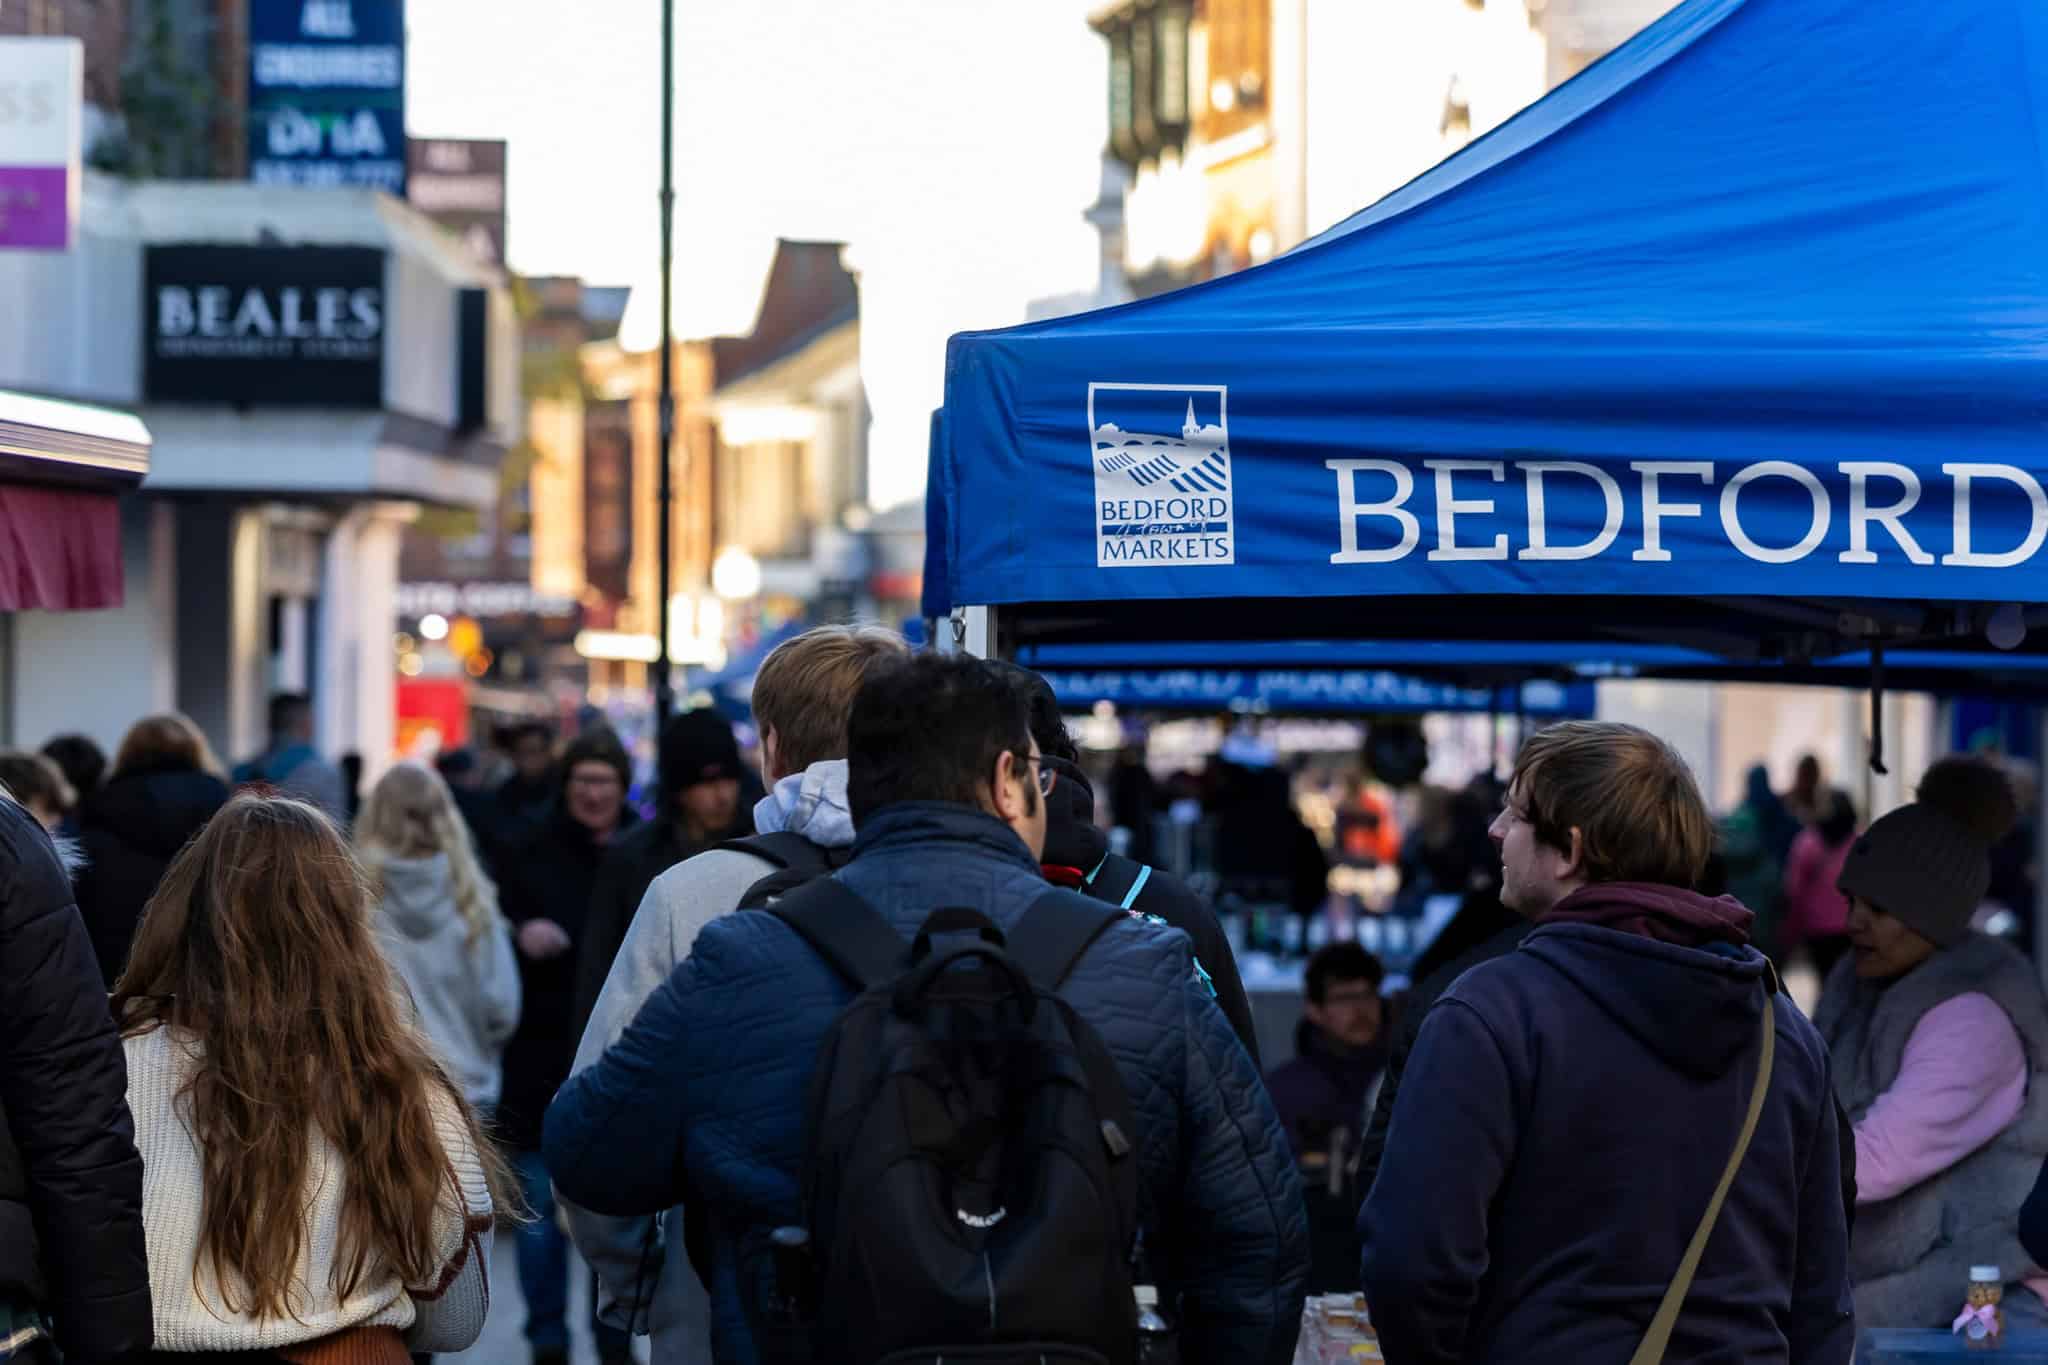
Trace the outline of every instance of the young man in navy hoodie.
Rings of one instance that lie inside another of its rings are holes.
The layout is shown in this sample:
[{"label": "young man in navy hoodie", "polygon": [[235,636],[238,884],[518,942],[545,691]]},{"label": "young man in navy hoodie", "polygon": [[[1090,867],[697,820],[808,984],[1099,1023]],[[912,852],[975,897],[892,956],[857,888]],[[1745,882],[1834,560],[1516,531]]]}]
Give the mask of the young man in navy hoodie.
[{"label": "young man in navy hoodie", "polygon": [[[1714,826],[1685,763],[1662,740],[1633,726],[1575,721],[1541,732],[1524,749],[1492,835],[1502,854],[1503,902],[1535,924],[1516,952],[1472,969],[1438,1000],[1423,1026],[1399,1094],[1383,1166],[1359,1217],[1363,1285],[1388,1360],[1396,1365],[1537,1360],[1624,1365],[1640,1345],[1733,1152],[1759,1072],[1763,1005],[1776,980],[1747,938],[1754,916],[1737,901],[1693,892],[1712,847]],[[1855,1342],[1838,1140],[1826,1049],[1809,1023],[1782,994],[1775,999],[1775,1061],[1760,1120],[1684,1301],[1665,1359],[1672,1361],[1849,1362]]]}]

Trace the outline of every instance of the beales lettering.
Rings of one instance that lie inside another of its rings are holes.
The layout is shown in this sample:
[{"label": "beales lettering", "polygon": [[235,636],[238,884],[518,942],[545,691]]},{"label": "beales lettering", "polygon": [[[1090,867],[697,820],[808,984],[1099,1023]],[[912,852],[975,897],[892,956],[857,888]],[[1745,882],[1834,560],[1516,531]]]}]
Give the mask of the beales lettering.
[{"label": "beales lettering", "polygon": [[271,338],[369,342],[382,335],[382,288],[323,288],[310,290],[288,287],[277,290],[274,297],[259,286],[240,291],[226,285],[197,287],[167,286],[158,290],[157,335],[163,338]]},{"label": "beales lettering", "polygon": [[[2028,562],[2048,540],[2048,494],[2033,474],[2014,465],[1982,462],[1943,462],[1949,498],[1929,498],[1919,471],[1891,461],[1846,461],[1814,467],[1775,460],[1742,465],[1710,496],[1720,472],[1711,461],[1630,461],[1627,480],[1608,469],[1577,461],[1448,459],[1422,461],[1434,493],[1434,509],[1419,506],[1415,471],[1402,462],[1382,459],[1326,460],[1336,479],[1339,543],[1332,564],[1382,564],[1402,560],[1421,548],[1425,518],[1435,534],[1429,561],[1579,561],[1617,553],[1626,526],[1635,532],[1628,557],[1637,562],[1670,562],[1679,557],[1666,541],[1688,538],[1674,523],[1717,520],[1723,537],[1746,559],[1773,565],[1798,563],[1823,550],[1840,513],[1847,540],[1831,553],[1843,565],[1936,564],[1937,528],[1947,533],[1940,565],[2008,569]],[[1595,514],[1571,518],[1569,533],[1552,524],[1551,510],[1562,497]],[[1524,516],[1500,507],[1501,498],[1518,486],[1524,493]]]},{"label": "beales lettering", "polygon": [[145,264],[148,323],[145,380],[148,395],[155,399],[372,407],[381,406],[384,338],[387,314],[383,252],[369,248],[257,246],[165,246],[149,248]]}]

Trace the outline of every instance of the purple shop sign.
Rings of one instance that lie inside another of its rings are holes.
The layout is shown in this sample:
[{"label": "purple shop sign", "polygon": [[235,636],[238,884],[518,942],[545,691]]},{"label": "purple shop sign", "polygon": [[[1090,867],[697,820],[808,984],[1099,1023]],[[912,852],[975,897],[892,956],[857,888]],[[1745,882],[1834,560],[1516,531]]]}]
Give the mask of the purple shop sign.
[{"label": "purple shop sign", "polygon": [[69,213],[69,173],[64,166],[32,167],[0,166],[0,249],[64,249],[68,247]]}]

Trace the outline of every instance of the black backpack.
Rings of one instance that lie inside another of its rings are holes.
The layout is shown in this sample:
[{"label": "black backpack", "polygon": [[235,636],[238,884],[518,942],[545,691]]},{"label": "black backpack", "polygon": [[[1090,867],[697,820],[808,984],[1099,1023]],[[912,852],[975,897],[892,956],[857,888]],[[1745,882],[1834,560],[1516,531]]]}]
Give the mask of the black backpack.
[{"label": "black backpack", "polygon": [[906,1365],[949,1359],[981,1365],[1130,1365],[1134,1350],[1133,1264],[1138,1228],[1136,1129],[1128,1095],[1105,1044],[1056,990],[1098,937],[1125,915],[1088,906],[1057,889],[1037,899],[1009,937],[976,910],[944,909],[932,914],[908,946],[877,911],[835,879],[824,877],[769,907],[859,991],[824,1039],[809,1090],[803,1227],[757,1238],[740,1252],[763,1361]]}]

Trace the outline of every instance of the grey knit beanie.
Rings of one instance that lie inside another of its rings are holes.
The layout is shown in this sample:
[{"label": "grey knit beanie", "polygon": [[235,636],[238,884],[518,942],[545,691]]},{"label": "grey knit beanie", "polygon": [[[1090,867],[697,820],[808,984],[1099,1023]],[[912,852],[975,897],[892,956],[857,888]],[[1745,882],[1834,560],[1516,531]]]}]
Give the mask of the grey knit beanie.
[{"label": "grey knit beanie", "polygon": [[1967,936],[1972,918],[1989,888],[1990,872],[1987,842],[1960,821],[1922,801],[1899,808],[1879,819],[1852,846],[1837,882],[1839,890],[1899,919],[1938,947],[1952,947]]}]

